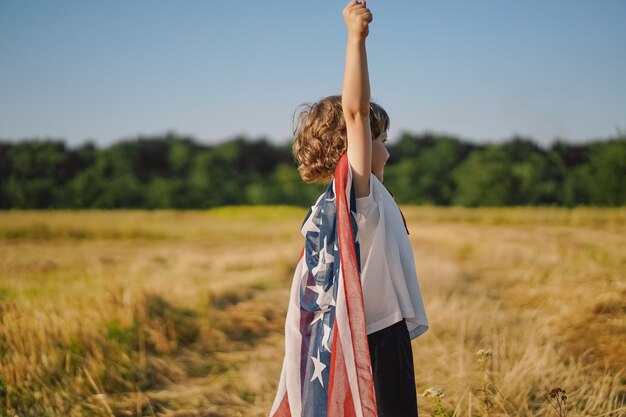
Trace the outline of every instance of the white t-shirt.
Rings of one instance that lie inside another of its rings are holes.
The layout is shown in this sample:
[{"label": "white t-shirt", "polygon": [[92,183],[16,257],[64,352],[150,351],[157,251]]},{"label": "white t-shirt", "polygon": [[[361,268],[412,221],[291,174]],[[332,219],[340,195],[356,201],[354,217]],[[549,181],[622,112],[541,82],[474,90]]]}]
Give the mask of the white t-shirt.
[{"label": "white t-shirt", "polygon": [[358,227],[357,238],[360,246],[361,278],[366,320],[366,329],[368,334],[381,330],[405,318],[411,339],[415,338],[424,333],[429,327],[416,272],[413,254],[400,211],[392,196],[375,175],[371,174],[370,183],[370,192],[368,196],[356,199],[356,208],[355,219]]}]

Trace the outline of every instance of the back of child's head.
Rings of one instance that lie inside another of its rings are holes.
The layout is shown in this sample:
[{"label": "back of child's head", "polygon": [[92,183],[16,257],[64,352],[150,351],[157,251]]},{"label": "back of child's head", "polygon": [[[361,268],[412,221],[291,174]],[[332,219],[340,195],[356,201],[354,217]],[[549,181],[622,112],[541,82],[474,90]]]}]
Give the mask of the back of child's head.
[{"label": "back of child's head", "polygon": [[[347,151],[347,134],[345,121],[342,108],[342,99],[340,95],[333,95],[322,99],[316,103],[302,106],[297,113],[297,117],[294,132],[295,140],[293,146],[293,153],[298,165],[298,170],[303,180],[308,183],[315,182],[328,182],[333,178],[336,166],[341,156]],[[370,124],[372,139],[376,139],[389,128],[390,122],[387,112],[379,105],[372,102],[370,106]]]}]

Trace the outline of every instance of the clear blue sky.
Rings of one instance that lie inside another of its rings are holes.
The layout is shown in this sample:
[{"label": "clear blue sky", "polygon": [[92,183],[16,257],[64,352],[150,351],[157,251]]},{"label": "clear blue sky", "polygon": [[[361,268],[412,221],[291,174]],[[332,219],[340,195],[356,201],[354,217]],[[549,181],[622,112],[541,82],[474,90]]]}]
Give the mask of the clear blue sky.
[{"label": "clear blue sky", "polygon": [[[72,145],[91,139],[100,145],[141,134],[154,134],[169,131],[191,135],[203,143],[222,141],[239,134],[285,142],[291,137],[293,111],[302,103],[340,92],[344,60],[345,32],[341,11],[346,1],[249,1],[168,1],[0,0],[0,138],[15,140],[36,136],[62,138]],[[456,0],[369,0],[368,5],[375,15],[367,42],[373,98],[387,109],[392,119],[391,140],[402,131],[450,133],[475,142],[498,142],[519,134],[549,145],[557,136],[575,142],[614,136],[618,128],[626,131],[626,0]]]}]

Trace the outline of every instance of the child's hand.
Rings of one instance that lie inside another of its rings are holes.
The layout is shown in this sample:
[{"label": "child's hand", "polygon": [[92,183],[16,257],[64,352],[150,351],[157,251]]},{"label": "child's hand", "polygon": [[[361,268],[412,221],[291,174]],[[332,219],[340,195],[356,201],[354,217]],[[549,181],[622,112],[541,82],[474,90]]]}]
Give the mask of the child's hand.
[{"label": "child's hand", "polygon": [[351,0],[343,11],[343,15],[347,28],[349,36],[353,36],[359,39],[364,39],[369,34],[369,23],[371,23],[373,18],[370,10],[366,6],[366,1],[359,2],[356,0]]}]

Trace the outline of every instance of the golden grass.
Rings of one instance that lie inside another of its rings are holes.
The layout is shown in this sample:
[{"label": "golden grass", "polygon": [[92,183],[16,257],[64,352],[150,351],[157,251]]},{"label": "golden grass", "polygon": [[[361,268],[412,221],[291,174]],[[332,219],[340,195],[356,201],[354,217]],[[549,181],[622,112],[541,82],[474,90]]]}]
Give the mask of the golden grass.
[{"label": "golden grass", "polygon": [[[39,416],[266,416],[275,394],[283,356],[283,327],[292,273],[303,242],[298,229],[307,210],[288,207],[240,207],[203,211],[14,211],[0,213],[0,415]],[[545,397],[552,388],[561,387],[567,391],[568,416],[625,416],[626,354],[623,347],[626,325],[626,209],[548,208],[466,209],[462,208],[402,207],[409,226],[419,276],[431,328],[413,343],[418,392],[437,385],[447,394],[439,400],[444,414],[460,416],[557,416]],[[420,414],[434,413],[435,401],[419,396]],[[492,356],[480,363],[476,351],[490,348]]]}]

